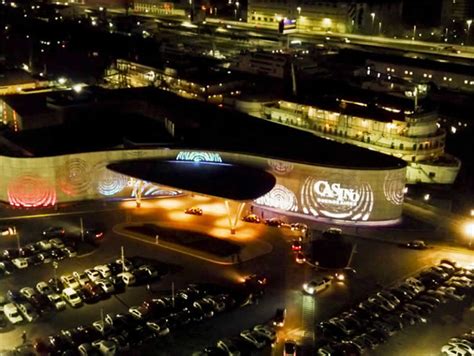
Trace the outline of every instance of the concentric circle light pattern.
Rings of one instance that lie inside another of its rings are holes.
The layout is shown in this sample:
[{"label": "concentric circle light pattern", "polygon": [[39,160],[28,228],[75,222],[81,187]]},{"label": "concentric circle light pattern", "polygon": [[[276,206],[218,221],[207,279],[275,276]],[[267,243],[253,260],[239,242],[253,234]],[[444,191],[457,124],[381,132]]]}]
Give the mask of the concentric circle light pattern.
[{"label": "concentric circle light pattern", "polygon": [[221,163],[223,162],[221,156],[217,153],[213,152],[195,151],[182,151],[177,154],[176,160],[188,161],[201,162],[199,161]]},{"label": "concentric circle light pattern", "polygon": [[29,208],[32,207],[43,207],[54,206],[56,202],[56,192],[54,186],[44,179],[35,175],[26,174],[16,178],[9,183],[7,191],[9,202],[13,206]]},{"label": "concentric circle light pattern", "polygon": [[280,184],[276,184],[272,190],[263,196],[255,200],[257,204],[287,211],[297,212],[298,206],[297,198],[293,192],[287,188]]},{"label": "concentric circle light pattern", "polygon": [[374,203],[374,196],[373,191],[370,185],[366,183],[354,184],[349,185],[313,177],[308,177],[305,181],[301,189],[301,202],[304,213],[336,219],[341,219],[357,221],[361,220],[366,221],[368,220],[372,211]]},{"label": "concentric circle light pattern", "polygon": [[276,160],[269,159],[267,162],[273,173],[277,174],[278,175],[286,175],[290,173],[293,169],[294,167],[292,163]]},{"label": "concentric circle light pattern", "polygon": [[59,171],[59,175],[58,179],[61,190],[66,194],[70,196],[78,196],[82,194],[86,194],[90,188],[91,182],[91,174],[89,166],[87,162],[81,159],[77,158],[73,158],[66,161],[61,167]]},{"label": "concentric circle light pattern", "polygon": [[182,193],[180,191],[174,190],[170,190],[164,189],[159,186],[149,182],[145,181],[141,181],[136,179],[130,178],[127,183],[128,187],[132,187],[131,197],[135,198],[140,190],[141,192],[141,197],[162,196],[175,196]]},{"label": "concentric circle light pattern", "polygon": [[406,175],[400,172],[394,173],[389,173],[385,176],[383,188],[384,194],[386,199],[390,202],[395,205],[402,205],[404,200],[404,191]]},{"label": "concentric circle light pattern", "polygon": [[105,196],[112,196],[122,191],[127,185],[128,177],[118,173],[112,171],[106,168],[107,162],[102,162],[95,165],[93,169],[94,175],[94,179],[93,181],[98,193]]}]

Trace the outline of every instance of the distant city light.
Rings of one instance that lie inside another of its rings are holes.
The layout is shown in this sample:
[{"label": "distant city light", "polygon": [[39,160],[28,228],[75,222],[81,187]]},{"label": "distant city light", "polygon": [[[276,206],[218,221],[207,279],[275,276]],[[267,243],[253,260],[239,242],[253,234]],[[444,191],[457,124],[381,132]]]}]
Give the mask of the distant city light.
[{"label": "distant city light", "polygon": [[72,86],[72,88],[76,93],[80,93],[82,90],[83,86],[80,84],[76,84]]},{"label": "distant city light", "polygon": [[430,193],[429,195],[428,193],[424,195],[424,199],[425,201],[429,201],[430,199]]},{"label": "distant city light", "polygon": [[67,81],[66,78],[62,77],[61,76],[58,80],[58,82],[60,85],[64,85],[66,82]]}]

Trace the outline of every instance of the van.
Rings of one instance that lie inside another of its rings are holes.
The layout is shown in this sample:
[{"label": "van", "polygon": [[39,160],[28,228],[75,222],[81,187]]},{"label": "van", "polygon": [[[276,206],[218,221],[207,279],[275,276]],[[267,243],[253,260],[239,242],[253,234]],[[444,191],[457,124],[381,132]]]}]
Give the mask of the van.
[{"label": "van", "polygon": [[123,272],[119,274],[118,273],[118,277],[121,277],[123,281],[127,286],[136,284],[136,279],[135,277],[132,273],[128,272]]}]

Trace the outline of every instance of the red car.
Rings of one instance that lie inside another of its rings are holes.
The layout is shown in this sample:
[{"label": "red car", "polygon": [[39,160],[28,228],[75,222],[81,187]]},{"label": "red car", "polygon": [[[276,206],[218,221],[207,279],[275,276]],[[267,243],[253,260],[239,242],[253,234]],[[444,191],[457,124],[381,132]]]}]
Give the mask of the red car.
[{"label": "red car", "polygon": [[297,240],[293,240],[292,245],[291,243],[291,247],[292,251],[298,252],[302,250],[302,245],[301,241]]}]

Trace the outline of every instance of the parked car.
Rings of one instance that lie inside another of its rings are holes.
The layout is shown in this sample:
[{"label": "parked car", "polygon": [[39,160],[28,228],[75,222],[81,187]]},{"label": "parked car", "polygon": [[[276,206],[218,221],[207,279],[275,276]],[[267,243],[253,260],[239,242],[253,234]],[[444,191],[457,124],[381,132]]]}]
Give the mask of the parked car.
[{"label": "parked car", "polygon": [[95,282],[95,284],[101,288],[102,288],[103,291],[108,294],[112,294],[115,293],[115,289],[114,286],[111,281],[110,281],[106,279],[102,279]]},{"label": "parked car", "polygon": [[84,286],[87,282],[90,282],[90,280],[88,276],[85,273],[81,272],[73,272],[72,274],[73,276],[79,284],[80,286]]},{"label": "parked car", "polygon": [[240,337],[241,337],[256,348],[261,349],[267,344],[268,340],[266,337],[255,331],[251,330],[245,330],[240,333]]},{"label": "parked car", "polygon": [[53,238],[49,240],[50,245],[51,243],[52,248],[60,249],[65,248],[65,245],[63,241],[59,238]]},{"label": "parked car", "polygon": [[81,299],[75,290],[71,288],[65,288],[62,293],[62,295],[65,301],[71,305],[73,307],[79,307],[82,305],[82,301]]},{"label": "parked car", "polygon": [[48,295],[54,293],[53,289],[48,285],[48,283],[41,281],[42,282],[38,282],[35,287],[37,292],[43,295]]},{"label": "parked car", "polygon": [[17,324],[23,321],[23,318],[20,313],[17,307],[14,303],[9,303],[4,305],[3,311],[7,319],[13,324]]},{"label": "parked car", "polygon": [[117,276],[111,276],[109,279],[112,284],[113,284],[115,291],[115,293],[121,293],[125,291],[125,288],[126,286],[123,280],[124,279]]},{"label": "parked car", "polygon": [[203,210],[201,208],[195,207],[190,207],[192,208],[188,208],[185,210],[185,214],[196,215],[201,216],[203,214]]},{"label": "parked car", "polygon": [[52,247],[51,242],[50,244],[49,240],[42,240],[38,242],[38,246],[39,246],[41,250],[50,250]]},{"label": "parked car", "polygon": [[29,302],[22,302],[24,303],[19,303],[18,302],[17,307],[19,311],[28,322],[32,322],[38,319],[39,315],[33,307]]},{"label": "parked car", "polygon": [[76,257],[77,257],[77,252],[73,247],[69,247],[67,246],[61,249],[61,250],[64,255],[69,258]]},{"label": "parked car", "polygon": [[255,214],[249,214],[242,218],[243,221],[253,223],[260,223],[261,221],[261,219]]},{"label": "parked car", "polygon": [[102,278],[108,278],[111,276],[111,272],[109,267],[105,265],[99,265],[94,267],[94,270],[98,271],[101,274]]},{"label": "parked car", "polygon": [[217,342],[216,346],[221,349],[225,351],[230,356],[240,356],[241,354],[241,352],[240,351],[230,339],[222,339]]},{"label": "parked car", "polygon": [[286,356],[296,356],[297,346],[296,342],[293,340],[286,340],[283,347],[283,355]]},{"label": "parked car", "polygon": [[79,282],[72,276],[74,275],[64,275],[60,277],[61,282],[65,289],[66,288],[78,289],[80,286]]},{"label": "parked car", "polygon": [[12,261],[13,265],[19,269],[23,269],[28,267],[28,262],[26,258],[20,257],[18,258],[16,258],[12,259]]},{"label": "parked car", "polygon": [[60,295],[56,293],[50,293],[52,294],[48,294],[47,297],[53,307],[57,310],[62,310],[66,308],[66,302],[62,299]]},{"label": "parked car", "polygon": [[101,274],[96,270],[92,269],[87,269],[84,271],[87,276],[90,280],[90,281],[94,282],[102,278]]},{"label": "parked car", "polygon": [[409,242],[400,244],[401,248],[402,247],[421,250],[429,248],[423,240],[414,240]]},{"label": "parked car", "polygon": [[279,227],[284,223],[281,219],[277,218],[269,218],[271,219],[267,219],[264,221],[266,225],[270,226]]},{"label": "parked car", "polygon": [[123,273],[119,273],[118,276],[120,279],[121,277],[126,286],[135,285],[137,282],[135,276],[135,275],[130,272],[121,272]]},{"label": "parked car", "polygon": [[0,236],[11,236],[16,234],[16,230],[15,227],[11,226],[1,226],[0,229]]}]

